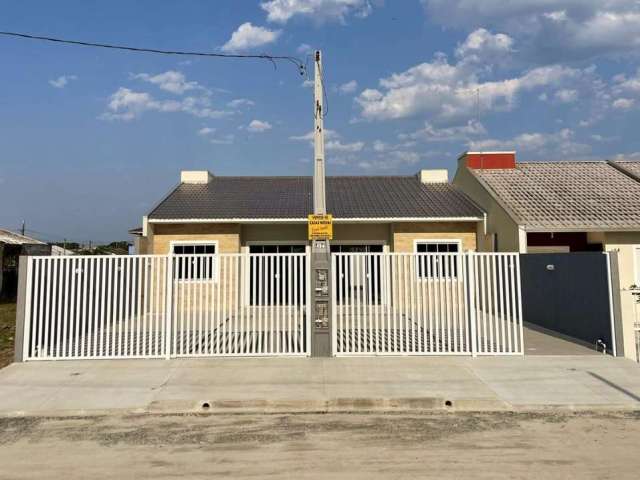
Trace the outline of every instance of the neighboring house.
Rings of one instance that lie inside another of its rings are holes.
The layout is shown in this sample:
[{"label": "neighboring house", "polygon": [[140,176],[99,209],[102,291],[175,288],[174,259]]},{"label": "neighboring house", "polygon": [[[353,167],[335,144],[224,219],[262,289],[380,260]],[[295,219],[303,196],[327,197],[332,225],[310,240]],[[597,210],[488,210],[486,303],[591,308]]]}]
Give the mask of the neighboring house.
[{"label": "neighboring house", "polygon": [[73,251],[57,245],[51,245],[51,255],[56,256],[64,256],[75,255],[75,252]]},{"label": "neighboring house", "polygon": [[[144,218],[142,231],[133,230],[137,253],[160,254],[177,253],[300,252],[308,245],[307,216],[312,213],[312,177],[218,177],[205,172],[181,172],[181,182]],[[330,177],[326,178],[327,210],[334,218],[334,236],[331,246],[332,251],[409,252],[421,251],[438,252],[475,251],[477,247],[477,232],[482,231],[484,214],[465,194],[448,182],[446,170],[428,171],[424,170],[415,176],[358,176]]]},{"label": "neighboring house", "polygon": [[0,229],[0,298],[14,299],[16,293],[18,260],[21,255],[49,255],[51,252],[51,247],[42,241],[7,230]]},{"label": "neighboring house", "polygon": [[[517,251],[524,253],[582,252],[587,251],[618,251],[618,268],[622,317],[625,330],[633,330],[637,321],[637,307],[629,287],[640,284],[640,162],[624,161],[568,161],[516,162],[515,152],[467,152],[461,156],[453,182],[487,212],[487,224],[486,235],[478,237],[479,251]],[[634,351],[633,335],[625,335],[626,351]]]},{"label": "neighboring house", "polygon": [[640,182],[633,172],[640,173],[640,162],[598,161],[570,161],[516,162],[515,152],[468,152],[461,156],[453,182],[487,212],[487,235],[479,240],[479,249],[487,251],[518,251],[522,253],[601,251],[617,249],[622,245],[640,245]]}]

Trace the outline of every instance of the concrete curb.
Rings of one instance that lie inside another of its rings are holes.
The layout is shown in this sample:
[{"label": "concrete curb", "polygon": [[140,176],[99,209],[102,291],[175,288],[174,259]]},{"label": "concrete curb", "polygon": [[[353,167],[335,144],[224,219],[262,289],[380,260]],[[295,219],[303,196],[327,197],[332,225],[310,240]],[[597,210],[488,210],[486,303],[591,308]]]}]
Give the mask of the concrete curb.
[{"label": "concrete curb", "polygon": [[0,412],[0,418],[35,417],[61,418],[139,415],[174,415],[197,414],[223,415],[262,414],[326,414],[330,413],[347,414],[372,413],[409,414],[434,413],[481,413],[504,412],[520,413],[535,412],[634,411],[640,411],[640,409],[624,404],[568,405],[524,405],[514,406],[498,400],[490,399],[458,399],[449,403],[442,398],[434,397],[422,397],[420,398],[338,398],[326,400],[186,400],[156,401],[144,408],[87,409],[75,410],[47,410]]}]

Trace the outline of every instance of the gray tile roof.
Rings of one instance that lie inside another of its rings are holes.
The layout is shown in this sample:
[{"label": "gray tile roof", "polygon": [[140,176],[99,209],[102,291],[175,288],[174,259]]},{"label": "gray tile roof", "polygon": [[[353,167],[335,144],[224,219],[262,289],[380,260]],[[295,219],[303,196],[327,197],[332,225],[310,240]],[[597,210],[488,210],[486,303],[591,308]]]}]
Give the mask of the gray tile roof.
[{"label": "gray tile roof", "polygon": [[640,183],[604,161],[560,161],[556,162],[540,162],[518,163],[515,169],[496,169],[470,170],[473,174],[483,182],[498,200],[511,214],[518,223],[529,230],[593,230],[640,229]]},{"label": "gray tile roof", "polygon": [[[302,219],[312,212],[312,177],[215,177],[207,184],[181,184],[149,214],[149,219],[285,219],[289,218]],[[483,213],[469,198],[454,186],[444,183],[424,185],[414,176],[345,176],[341,177],[326,177],[327,209],[335,218],[441,218],[482,217]]]}]

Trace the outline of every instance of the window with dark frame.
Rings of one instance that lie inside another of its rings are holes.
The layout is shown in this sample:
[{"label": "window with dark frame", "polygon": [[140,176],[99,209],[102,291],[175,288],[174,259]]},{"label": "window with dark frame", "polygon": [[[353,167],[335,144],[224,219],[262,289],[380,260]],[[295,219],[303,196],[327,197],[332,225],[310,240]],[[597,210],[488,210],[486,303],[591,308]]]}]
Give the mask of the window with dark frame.
[{"label": "window with dark frame", "polygon": [[[459,257],[451,255],[418,255],[416,259],[417,263],[417,273],[419,279],[457,278]],[[457,242],[440,242],[418,241],[415,247],[416,253],[423,254],[460,253],[460,244]]]},{"label": "window with dark frame", "polygon": [[[217,277],[217,267],[216,244],[177,244],[172,246],[172,254],[180,256],[176,259],[174,264],[176,279],[187,281],[192,281],[215,280]],[[199,254],[204,257],[198,259]]]}]

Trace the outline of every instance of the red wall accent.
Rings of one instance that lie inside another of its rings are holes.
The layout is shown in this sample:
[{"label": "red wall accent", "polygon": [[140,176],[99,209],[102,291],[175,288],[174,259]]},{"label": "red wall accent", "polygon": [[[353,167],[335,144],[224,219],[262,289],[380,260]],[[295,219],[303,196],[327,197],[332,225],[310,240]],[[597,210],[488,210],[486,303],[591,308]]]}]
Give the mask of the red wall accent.
[{"label": "red wall accent", "polygon": [[511,152],[497,152],[493,153],[466,153],[461,158],[465,163],[468,168],[477,169],[514,169],[516,164],[515,153]]}]

